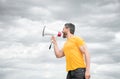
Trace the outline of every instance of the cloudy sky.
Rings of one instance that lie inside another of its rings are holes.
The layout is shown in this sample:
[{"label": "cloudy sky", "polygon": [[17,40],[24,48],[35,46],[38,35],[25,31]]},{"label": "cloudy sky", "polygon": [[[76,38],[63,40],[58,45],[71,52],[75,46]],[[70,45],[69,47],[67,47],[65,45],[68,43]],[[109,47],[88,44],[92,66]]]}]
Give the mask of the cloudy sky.
[{"label": "cloudy sky", "polygon": [[[76,32],[75,34],[81,37],[85,40],[91,55],[91,79],[119,79],[120,77],[120,22],[120,0],[0,0],[0,79],[66,79],[66,75],[67,73],[65,69],[65,58],[59,59],[56,58],[53,51],[53,47],[50,51],[48,48],[50,43],[50,36],[44,37],[42,37],[41,33],[44,26],[53,30],[57,31],[61,31],[63,27],[66,22],[71,22],[75,24],[76,26]],[[57,38],[60,49],[63,45],[65,40],[61,38]]]}]

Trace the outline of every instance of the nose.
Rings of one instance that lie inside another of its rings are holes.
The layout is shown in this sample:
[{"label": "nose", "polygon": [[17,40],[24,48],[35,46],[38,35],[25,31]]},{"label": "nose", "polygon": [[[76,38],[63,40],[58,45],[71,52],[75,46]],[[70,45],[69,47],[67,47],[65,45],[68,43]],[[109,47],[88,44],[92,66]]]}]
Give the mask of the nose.
[{"label": "nose", "polygon": [[63,30],[62,33],[64,33]]},{"label": "nose", "polygon": [[64,28],[63,27],[62,33],[65,33],[63,32],[64,30]]}]

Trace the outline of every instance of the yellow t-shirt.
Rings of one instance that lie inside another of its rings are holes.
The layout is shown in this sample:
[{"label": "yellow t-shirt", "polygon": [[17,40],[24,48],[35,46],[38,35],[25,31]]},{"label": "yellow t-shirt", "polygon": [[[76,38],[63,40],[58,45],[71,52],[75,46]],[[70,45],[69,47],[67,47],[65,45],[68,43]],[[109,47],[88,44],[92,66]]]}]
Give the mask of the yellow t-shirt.
[{"label": "yellow t-shirt", "polygon": [[83,39],[77,36],[72,36],[71,38],[67,39],[67,40],[64,45],[63,49],[66,59],[66,69],[67,71],[74,70],[78,68],[85,68],[86,67],[83,54],[80,50],[80,46],[84,45],[85,43]]}]

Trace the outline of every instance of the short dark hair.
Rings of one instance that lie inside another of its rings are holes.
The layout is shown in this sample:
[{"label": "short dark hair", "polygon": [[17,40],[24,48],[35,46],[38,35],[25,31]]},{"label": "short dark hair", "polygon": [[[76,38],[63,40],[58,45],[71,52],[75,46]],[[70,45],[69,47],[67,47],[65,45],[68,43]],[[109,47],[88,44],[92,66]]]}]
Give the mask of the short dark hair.
[{"label": "short dark hair", "polygon": [[75,30],[75,25],[71,23],[66,23],[65,26],[66,28],[70,28],[70,33],[73,34],[74,34]]}]

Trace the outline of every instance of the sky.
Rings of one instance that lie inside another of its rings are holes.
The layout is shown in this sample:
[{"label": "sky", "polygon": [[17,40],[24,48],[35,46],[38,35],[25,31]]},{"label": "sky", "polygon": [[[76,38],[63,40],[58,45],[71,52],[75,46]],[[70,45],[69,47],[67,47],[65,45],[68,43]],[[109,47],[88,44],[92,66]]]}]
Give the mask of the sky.
[{"label": "sky", "polygon": [[[53,31],[62,31],[62,27],[63,28],[65,23],[71,23],[75,24],[76,28],[75,36],[76,35],[82,37],[85,41],[91,56],[91,79],[119,79],[120,77],[120,42],[120,0],[0,0],[0,79],[66,79],[67,72],[66,71],[66,66],[65,57],[59,59],[55,57],[53,47],[50,51],[48,48],[50,44],[50,40],[51,36],[48,36],[42,37],[42,31],[44,26]],[[62,48],[66,39],[60,37],[56,39],[60,48]]]}]

